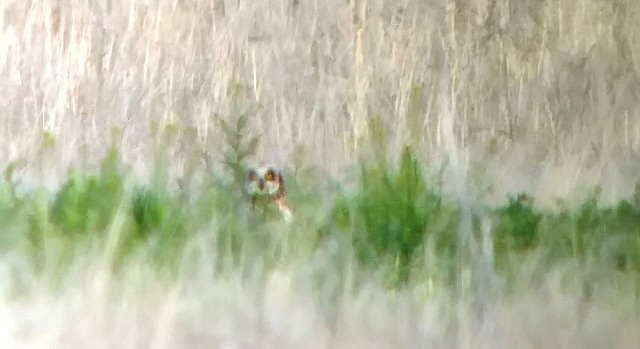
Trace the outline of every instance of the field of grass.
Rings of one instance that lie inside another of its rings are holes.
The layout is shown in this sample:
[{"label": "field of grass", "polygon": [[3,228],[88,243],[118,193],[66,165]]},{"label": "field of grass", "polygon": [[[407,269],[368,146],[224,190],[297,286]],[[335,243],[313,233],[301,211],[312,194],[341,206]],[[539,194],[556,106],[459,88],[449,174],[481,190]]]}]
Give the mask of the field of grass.
[{"label": "field of grass", "polygon": [[[613,348],[637,348],[640,341],[640,184],[640,107],[640,23],[640,3],[630,0],[547,1],[534,4],[526,0],[422,1],[415,0],[233,1],[25,0],[0,3],[0,348]],[[283,168],[293,222],[256,214],[242,193],[243,167],[261,159]]]},{"label": "field of grass", "polygon": [[[519,347],[526,346],[634,347],[640,334],[640,200],[623,200],[613,206],[600,204],[597,188],[577,206],[546,210],[538,208],[527,194],[519,194],[494,207],[460,201],[442,193],[442,171],[428,173],[407,146],[398,165],[362,161],[354,187],[319,181],[307,167],[286,173],[289,203],[295,209],[292,223],[256,214],[241,193],[241,176],[225,181],[212,175],[197,191],[171,189],[162,171],[153,174],[151,183],[137,183],[123,165],[116,145],[111,147],[97,172],[74,171],[55,192],[39,187],[20,192],[9,165],[0,186],[0,214],[2,225],[3,311],[3,346],[84,347],[100,342],[106,347],[399,347],[479,347]],[[238,162],[228,164],[229,173],[242,164],[242,154],[232,148],[227,154]]]}]

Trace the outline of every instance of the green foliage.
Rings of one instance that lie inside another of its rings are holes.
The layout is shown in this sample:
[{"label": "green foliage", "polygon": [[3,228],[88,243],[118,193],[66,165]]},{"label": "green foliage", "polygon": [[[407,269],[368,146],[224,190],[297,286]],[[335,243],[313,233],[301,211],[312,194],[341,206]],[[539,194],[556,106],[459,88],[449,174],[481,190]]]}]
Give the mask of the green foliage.
[{"label": "green foliage", "polygon": [[20,231],[26,230],[27,222],[25,211],[25,200],[17,194],[18,183],[14,176],[14,171],[20,167],[24,162],[20,160],[11,162],[6,166],[0,179],[0,222],[3,222],[0,226],[0,251],[10,250],[14,246],[19,243]]},{"label": "green foliage", "polygon": [[16,193],[17,185],[15,177],[14,178],[15,171],[23,167],[27,162],[23,159],[18,159],[8,163],[3,171],[3,180],[1,183],[2,187],[1,198],[4,199],[8,199],[9,196],[16,198]]},{"label": "green foliage", "polygon": [[230,149],[224,153],[224,162],[231,170],[236,183],[241,183],[246,167],[245,161],[247,157],[253,154],[259,142],[259,136],[247,137],[246,132],[247,122],[250,115],[247,111],[238,115],[233,125],[227,122],[223,118],[219,118],[219,122],[225,134],[226,141]]},{"label": "green foliage", "polygon": [[[335,263],[357,263],[380,275],[389,287],[395,287],[426,275],[431,281],[434,275],[449,283],[458,277],[456,242],[460,213],[456,204],[441,195],[438,178],[427,176],[410,149],[405,148],[397,166],[390,166],[380,156],[372,166],[361,163],[358,186],[349,194],[338,184],[319,185],[322,175],[304,167],[299,147],[294,173],[286,173],[289,204],[294,208],[293,224],[289,225],[277,219],[267,219],[250,210],[248,201],[224,181],[208,180],[192,197],[173,190],[164,176],[158,176],[148,185],[130,183],[119,159],[117,148],[113,146],[107,153],[96,175],[74,171],[58,190],[52,193],[36,187],[19,196],[11,165],[7,166],[0,184],[0,252],[19,247],[32,254],[38,266],[60,266],[88,241],[113,247],[114,267],[125,266],[128,256],[143,256],[159,267],[172,271],[196,232],[207,232],[216,255],[215,263],[219,271],[255,273],[279,263],[309,263],[318,253],[329,253],[336,258]],[[627,271],[640,272],[640,201],[623,200],[609,207],[599,204],[598,191],[594,191],[576,208],[560,207],[552,211],[539,210],[526,194],[519,194],[493,209],[495,259],[498,271],[508,272],[517,268],[518,263],[531,252],[544,256],[549,264],[562,259],[593,260]]]},{"label": "green foliage", "polygon": [[[452,236],[444,239],[436,238],[436,243],[443,244],[443,251],[451,251],[454,241],[453,220],[450,209],[442,205],[442,200],[437,190],[426,181],[417,162],[409,148],[405,148],[398,169],[391,169],[382,164],[369,168],[362,166],[359,191],[352,206],[343,198],[338,201],[335,207],[334,218],[339,229],[348,231],[352,236],[353,247],[358,258],[365,266],[382,266],[388,269],[387,276],[392,284],[407,281],[416,252],[429,234],[439,237],[445,235]],[[441,219],[451,220],[442,225]]]},{"label": "green foliage", "polygon": [[400,169],[397,173],[390,173],[385,168],[367,170],[363,168],[360,197],[358,201],[358,209],[362,216],[365,228],[364,234],[356,237],[356,245],[360,247],[360,254],[366,260],[374,260],[378,256],[387,254],[399,258],[402,270],[401,274],[406,277],[406,268],[414,250],[422,241],[426,227],[427,211],[436,207],[428,208],[424,205],[428,203],[437,205],[437,200],[429,200],[425,197],[426,191],[426,185],[422,179],[415,161],[407,151],[404,155]]},{"label": "green foliage", "polygon": [[125,233],[122,243],[124,255],[142,246],[151,247],[151,256],[156,257],[160,261],[165,262],[170,265],[182,248],[189,235],[189,230],[194,228],[189,223],[185,213],[188,209],[179,195],[168,193],[161,188],[139,187],[132,193],[131,206],[131,215],[135,226]]},{"label": "green foliage", "polygon": [[604,239],[600,252],[602,256],[614,262],[619,269],[634,269],[640,272],[640,208],[637,204],[633,204],[625,199],[617,204],[614,208],[604,209],[605,214],[603,218],[605,229],[609,235]]},{"label": "green foliage", "polygon": [[581,206],[579,210],[573,216],[575,229],[572,235],[571,248],[575,256],[582,257],[589,255],[598,255],[608,262],[616,264],[619,268],[632,268],[640,270],[640,247],[638,243],[640,239],[640,207],[624,199],[613,207],[601,207],[598,203],[598,191],[594,191]]},{"label": "green foliage", "polygon": [[133,194],[132,210],[133,216],[141,235],[145,235],[149,232],[158,229],[166,219],[167,209],[161,197],[155,192],[147,188],[140,188]]},{"label": "green foliage", "polygon": [[146,187],[139,187],[134,193],[132,199],[132,215],[136,225],[136,236],[144,240],[158,234],[164,238],[174,239],[175,238],[181,238],[186,232],[187,221],[184,218],[185,203],[180,201],[180,198],[167,193],[160,189],[153,189]]},{"label": "green foliage", "polygon": [[498,218],[498,224],[495,233],[495,244],[500,247],[507,249],[523,250],[531,248],[536,241],[538,228],[542,215],[535,211],[532,203],[526,194],[522,193],[514,197],[510,197],[507,205],[498,208],[497,212]]},{"label": "green foliage", "polygon": [[525,193],[520,193],[514,197],[510,195],[508,204],[498,207],[495,213],[496,217],[496,223],[493,235],[495,262],[498,270],[510,273],[511,267],[519,263],[513,258],[534,250],[537,246],[539,241],[539,231],[543,215],[536,210],[531,199]]},{"label": "green foliage", "polygon": [[59,227],[63,234],[76,235],[104,231],[110,223],[118,206],[123,198],[124,180],[119,168],[117,148],[111,148],[101,164],[101,171],[97,176],[84,174],[76,172],[66,181],[56,195],[51,212],[52,221]]},{"label": "green foliage", "polygon": [[614,265],[621,269],[633,269],[640,270],[640,206],[634,202],[623,200],[613,206],[603,207],[598,202],[599,189],[595,188],[575,210],[562,206],[554,212],[541,213],[536,210],[524,195],[510,200],[510,204],[499,209],[500,224],[496,229],[496,258],[504,260],[507,255],[533,249],[544,252],[549,263],[559,260],[570,258],[585,260],[596,256],[602,263]]}]

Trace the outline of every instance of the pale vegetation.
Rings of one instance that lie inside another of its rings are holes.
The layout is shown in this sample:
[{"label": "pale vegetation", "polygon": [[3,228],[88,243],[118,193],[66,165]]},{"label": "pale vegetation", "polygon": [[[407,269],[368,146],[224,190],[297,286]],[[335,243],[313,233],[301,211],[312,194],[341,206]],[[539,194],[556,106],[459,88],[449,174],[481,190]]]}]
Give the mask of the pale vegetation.
[{"label": "pale vegetation", "polygon": [[[633,0],[475,0],[471,1],[297,0],[9,0],[0,2],[0,215],[0,347],[54,348],[200,348],[385,348],[406,347],[437,348],[637,348],[640,338],[640,188],[635,187],[640,168],[640,2]],[[293,226],[249,220],[237,186],[243,163],[259,159],[275,163],[287,172],[292,204],[297,211]]]}]

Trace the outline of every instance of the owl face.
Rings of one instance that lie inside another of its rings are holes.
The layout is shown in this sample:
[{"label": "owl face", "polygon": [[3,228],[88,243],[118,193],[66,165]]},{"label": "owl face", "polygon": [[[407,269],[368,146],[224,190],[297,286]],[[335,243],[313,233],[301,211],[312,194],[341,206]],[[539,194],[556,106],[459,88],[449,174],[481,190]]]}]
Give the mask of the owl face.
[{"label": "owl face", "polygon": [[261,164],[257,166],[249,167],[247,171],[245,189],[250,196],[266,196],[271,197],[276,196],[283,192],[284,188],[284,182],[281,173],[275,167]]},{"label": "owl face", "polygon": [[285,195],[284,180],[280,171],[274,167],[261,164],[247,168],[246,177],[245,190],[251,197],[251,203],[253,210],[258,205],[263,207],[276,207],[280,212],[286,222],[291,222],[292,212],[286,202]]}]

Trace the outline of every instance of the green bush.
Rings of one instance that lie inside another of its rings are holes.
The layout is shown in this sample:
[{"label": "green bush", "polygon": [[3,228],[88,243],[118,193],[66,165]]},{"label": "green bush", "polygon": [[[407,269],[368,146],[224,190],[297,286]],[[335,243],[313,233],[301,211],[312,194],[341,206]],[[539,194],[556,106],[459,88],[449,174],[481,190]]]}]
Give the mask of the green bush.
[{"label": "green bush", "polygon": [[126,230],[122,241],[123,251],[130,251],[143,246],[151,247],[151,255],[161,261],[171,264],[172,259],[176,258],[188,237],[189,233],[195,227],[190,224],[186,213],[188,209],[177,194],[170,194],[161,189],[153,189],[149,187],[138,187],[133,193],[131,203],[131,215],[135,226],[130,229]]},{"label": "green bush", "polygon": [[344,197],[335,204],[334,218],[339,229],[351,234],[354,252],[361,263],[368,266],[387,269],[386,274],[392,284],[408,280],[416,254],[428,235],[435,236],[434,243],[439,244],[439,250],[444,252],[451,251],[455,243],[454,210],[442,204],[442,199],[435,187],[428,183],[423,175],[419,165],[408,147],[404,149],[398,169],[391,169],[383,163],[373,167],[361,166],[359,190],[350,205]]},{"label": "green bush", "polygon": [[[255,272],[279,263],[308,263],[317,254],[332,250],[342,263],[356,262],[381,276],[388,285],[393,287],[421,277],[439,275],[446,281],[454,281],[458,276],[457,239],[461,212],[456,203],[441,195],[438,179],[427,176],[409,148],[405,148],[396,167],[379,160],[371,166],[361,162],[358,185],[353,193],[346,194],[339,185],[317,185],[321,178],[297,163],[294,173],[286,173],[289,204],[295,209],[293,224],[287,225],[277,219],[270,220],[251,212],[238,178],[228,181],[212,175],[193,195],[171,189],[164,176],[159,176],[148,185],[132,184],[122,169],[116,147],[107,152],[97,175],[74,171],[56,192],[50,193],[41,188],[34,188],[18,196],[13,178],[0,180],[0,241],[5,252],[19,246],[32,255],[38,265],[63,265],[84,242],[106,242],[115,235],[115,266],[124,266],[128,256],[143,254],[159,267],[173,266],[196,232],[209,232],[219,270]],[[624,200],[610,206],[601,206],[598,200],[598,191],[594,190],[581,204],[573,208],[562,206],[554,210],[540,211],[526,194],[521,193],[494,208],[493,243],[497,270],[507,273],[518,268],[518,264],[531,252],[543,257],[547,265],[565,259],[582,261],[593,260],[627,271],[640,272],[640,202]],[[226,163],[233,173],[239,174],[240,162]],[[247,153],[229,157],[232,148],[224,158],[244,159]],[[332,244],[339,244],[337,249],[328,248]]]},{"label": "green bush", "polygon": [[552,211],[544,212],[536,209],[530,197],[525,192],[509,198],[509,202],[495,209],[496,224],[493,233],[496,261],[498,269],[508,273],[530,252],[544,254],[544,266],[564,260],[575,259],[582,261],[591,260],[596,257],[601,263],[614,265],[621,269],[629,269],[640,270],[640,209],[636,203],[624,200],[611,207],[602,207],[598,202],[599,188],[595,188],[578,207],[573,209],[563,206]]},{"label": "green bush", "polygon": [[514,249],[528,249],[533,246],[537,237],[538,226],[543,215],[535,211],[527,195],[522,193],[515,197],[509,197],[509,204],[498,208],[499,222],[497,226],[495,235],[497,244],[504,244]]},{"label": "green bush", "polygon": [[105,231],[113,218],[115,211],[123,199],[124,189],[124,178],[119,169],[118,149],[112,148],[102,162],[100,172],[97,176],[75,172],[63,185],[56,195],[51,210],[51,218],[63,234],[78,235]]}]

